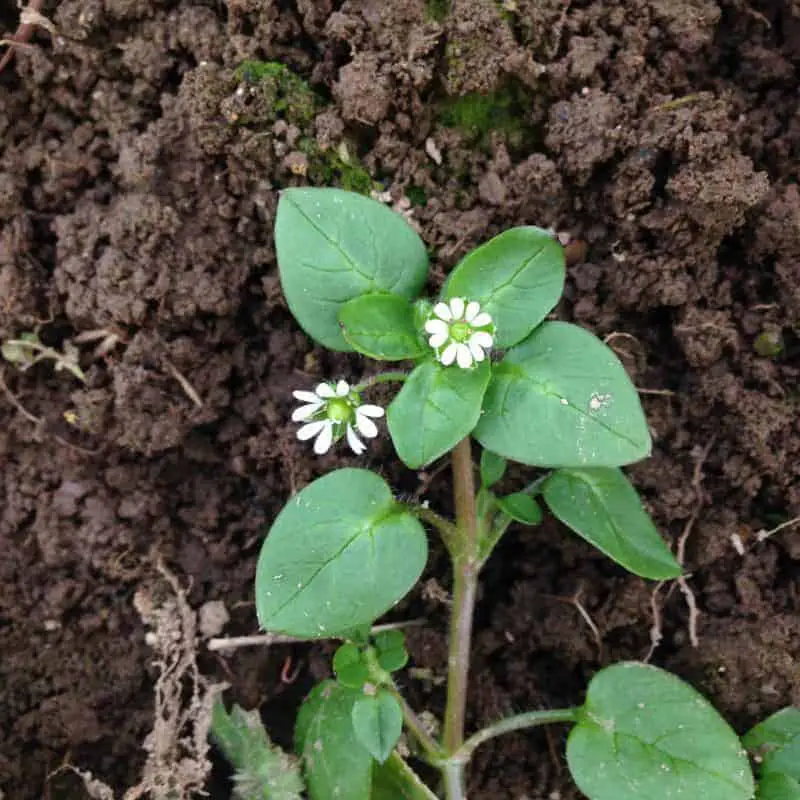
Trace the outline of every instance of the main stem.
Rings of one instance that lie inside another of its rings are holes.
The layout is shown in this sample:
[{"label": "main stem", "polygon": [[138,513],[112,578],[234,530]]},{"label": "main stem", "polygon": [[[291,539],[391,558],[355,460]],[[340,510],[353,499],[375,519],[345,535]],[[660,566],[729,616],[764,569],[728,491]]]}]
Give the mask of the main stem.
[{"label": "main stem", "polygon": [[[448,682],[443,741],[446,752],[452,754],[459,750],[464,740],[464,732],[473,618],[476,600],[479,565],[478,553],[479,525],[476,512],[474,471],[469,436],[456,446],[452,453],[453,486],[457,528],[459,532],[458,543],[451,553],[453,559],[454,579],[448,657]],[[448,793],[448,797],[459,797],[463,795],[452,795]]]}]

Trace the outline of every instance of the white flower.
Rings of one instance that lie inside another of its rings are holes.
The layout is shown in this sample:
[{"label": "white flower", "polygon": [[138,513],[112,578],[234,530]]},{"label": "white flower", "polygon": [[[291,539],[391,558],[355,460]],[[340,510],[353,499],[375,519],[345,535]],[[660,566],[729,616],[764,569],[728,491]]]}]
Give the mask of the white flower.
[{"label": "white flower", "polygon": [[353,390],[346,381],[341,380],[335,383],[320,383],[313,392],[299,390],[293,392],[294,397],[304,403],[292,413],[292,421],[306,423],[297,432],[297,438],[302,441],[315,438],[313,449],[316,454],[321,455],[329,451],[333,443],[345,437],[352,451],[358,456],[366,450],[366,446],[360,438],[358,434],[366,438],[374,438],[379,432],[372,418],[381,418],[384,414],[384,409],[379,406],[361,403],[359,394]]},{"label": "white flower", "polygon": [[425,330],[429,335],[429,344],[436,352],[437,357],[444,366],[448,366],[456,362],[459,367],[466,369],[486,358],[486,353],[493,345],[494,324],[490,315],[482,309],[477,301],[466,301],[458,296],[448,302],[438,302],[433,309],[433,315],[425,324]]}]

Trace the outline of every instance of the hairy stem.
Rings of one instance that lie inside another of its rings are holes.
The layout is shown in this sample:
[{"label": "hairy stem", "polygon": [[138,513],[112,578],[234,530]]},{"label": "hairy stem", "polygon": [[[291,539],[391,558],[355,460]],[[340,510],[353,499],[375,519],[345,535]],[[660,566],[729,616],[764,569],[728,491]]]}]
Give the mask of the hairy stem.
[{"label": "hairy stem", "polygon": [[378,384],[392,382],[404,382],[407,380],[409,373],[402,371],[388,371],[368,377],[352,389],[359,394],[371,387]]},{"label": "hairy stem", "polygon": [[[453,604],[448,653],[448,682],[443,741],[445,749],[450,756],[463,744],[473,617],[477,592],[477,584],[480,567],[478,558],[479,528],[476,510],[474,471],[469,438],[465,438],[452,451],[453,489],[459,540],[451,552],[454,572]],[[449,800],[463,796],[448,794]]]},{"label": "hairy stem", "polygon": [[390,684],[384,686],[395,698],[399,702],[403,715],[405,725],[423,750],[424,758],[434,765],[438,765],[444,757],[441,747],[428,732],[420,719],[394,685]]},{"label": "hairy stem", "polygon": [[457,550],[460,540],[460,532],[456,525],[427,507],[419,505],[409,505],[408,508],[413,513],[421,520],[437,530],[449,552],[453,555],[454,551]]},{"label": "hairy stem", "polygon": [[528,728],[552,723],[577,722],[581,711],[580,707],[564,709],[533,711],[515,715],[499,721],[479,731],[468,739],[454,755],[458,762],[468,761],[477,747],[491,739],[504,734]]}]

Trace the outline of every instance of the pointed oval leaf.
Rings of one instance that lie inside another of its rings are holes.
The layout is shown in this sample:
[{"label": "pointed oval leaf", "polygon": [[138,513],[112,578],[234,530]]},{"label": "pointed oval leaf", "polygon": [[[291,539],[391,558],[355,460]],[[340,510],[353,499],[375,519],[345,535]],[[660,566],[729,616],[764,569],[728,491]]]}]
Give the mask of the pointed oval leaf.
[{"label": "pointed oval leaf", "polygon": [[375,473],[359,469],[341,469],[316,480],[291,499],[276,519],[261,549],[256,572],[256,607],[261,628],[304,638],[341,636],[361,625],[370,624],[399,600],[413,587],[424,567],[427,556],[427,540],[420,522],[395,501],[387,484]]},{"label": "pointed oval leaf", "polygon": [[757,797],[761,800],[800,800],[800,708],[788,707],[777,712],[750,730],[743,738],[743,743],[755,759],[759,776]]},{"label": "pointed oval leaf", "polygon": [[359,690],[348,688],[329,680],[316,686],[304,701],[298,714],[295,730],[295,750],[303,759],[305,776],[311,800],[330,800],[334,798],[346,798],[350,800],[369,800],[374,762],[370,754],[357,739],[351,719],[353,705],[363,695]]},{"label": "pointed oval leaf", "polygon": [[621,471],[615,468],[558,469],[544,481],[542,493],[549,508],[558,519],[606,555],[633,573],[645,578],[660,580],[678,577],[681,573],[681,567],[661,537],[643,506],[635,489]]},{"label": "pointed oval leaf", "polygon": [[338,313],[344,303],[362,294],[381,291],[393,293],[409,299],[416,297],[426,280],[428,267],[427,251],[419,236],[403,218],[379,202],[355,193],[333,188],[292,188],[281,192],[275,223],[275,243],[282,287],[291,312],[307,334],[331,350],[352,350],[339,328]]},{"label": "pointed oval leaf", "polygon": [[521,341],[540,324],[557,303],[562,293],[565,279],[565,260],[563,248],[547,231],[536,227],[528,226],[507,230],[471,252],[457,265],[449,277],[443,291],[444,298],[460,297],[479,301],[483,309],[491,315],[496,326],[495,347],[507,348]]},{"label": "pointed oval leaf", "polygon": [[593,335],[579,327],[564,322],[545,322],[522,343],[508,351],[502,362],[496,366],[484,402],[484,413],[474,435],[484,447],[509,459],[533,466],[554,467],[619,466],[645,458],[651,450],[650,435],[636,390],[616,355]]},{"label": "pointed oval leaf", "polygon": [[363,695],[354,703],[351,714],[352,722],[357,739],[379,763],[385,762],[395,746],[401,734],[403,721],[402,711],[397,700],[388,692],[380,691],[375,695]]},{"label": "pointed oval leaf", "polygon": [[462,369],[456,366],[444,367],[436,362],[429,361],[417,366],[387,410],[388,428],[398,455],[403,462],[412,469],[423,467],[450,450],[473,430],[480,417],[482,400],[492,373],[487,360],[473,369]]},{"label": "pointed oval leaf", "polygon": [[371,293],[351,299],[341,307],[338,316],[344,338],[357,351],[373,359],[391,361],[420,358],[430,352],[425,342],[421,340],[415,318],[415,309],[404,297],[386,293]]},{"label": "pointed oval leaf", "polygon": [[540,524],[543,518],[541,509],[534,498],[524,492],[518,492],[504,497],[496,498],[496,504],[501,511],[514,520],[523,524],[534,525]]},{"label": "pointed oval leaf", "polygon": [[507,463],[506,459],[488,450],[483,449],[481,454],[480,467],[481,485],[486,488],[490,487],[501,480],[506,471]]},{"label": "pointed oval leaf", "polygon": [[648,665],[633,663],[621,663],[602,670],[590,681],[581,717],[569,735],[567,749],[569,769],[580,790],[592,800],[678,800],[685,798],[708,800],[749,800],[753,797],[754,783],[746,753],[734,732],[704,697],[674,675]]},{"label": "pointed oval leaf", "polygon": [[409,656],[405,646],[405,637],[401,630],[388,630],[375,635],[374,644],[379,666],[388,672],[394,672],[402,668],[406,665]]}]

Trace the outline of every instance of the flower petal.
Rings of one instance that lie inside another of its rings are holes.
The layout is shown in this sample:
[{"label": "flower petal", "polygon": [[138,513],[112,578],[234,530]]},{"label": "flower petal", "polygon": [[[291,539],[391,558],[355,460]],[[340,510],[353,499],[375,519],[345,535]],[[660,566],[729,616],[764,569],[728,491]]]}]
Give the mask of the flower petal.
[{"label": "flower petal", "polygon": [[474,340],[473,336],[468,343],[469,348],[471,353],[473,357],[476,362],[482,362],[486,357],[484,349],[478,344]]},{"label": "flower petal", "polygon": [[346,430],[346,438],[348,444],[355,455],[361,455],[366,450],[366,446],[357,436],[352,426],[348,424]]},{"label": "flower petal", "polygon": [[472,354],[469,347],[466,344],[460,343],[457,346],[457,352],[456,354],[458,366],[464,369],[471,367],[473,362]]},{"label": "flower petal", "polygon": [[465,316],[465,320],[468,322],[472,322],[473,320],[478,314],[480,310],[480,303],[476,301],[471,301],[466,305]]},{"label": "flower petal", "polygon": [[430,347],[434,349],[437,349],[446,343],[450,335],[446,333],[436,333],[429,338],[428,342]]},{"label": "flower petal", "polygon": [[313,392],[301,390],[293,391],[294,398],[302,402],[307,403],[320,403],[320,399],[318,395]]},{"label": "flower petal", "polygon": [[350,387],[348,383],[343,380],[339,380],[336,385],[336,395],[339,397],[346,397],[350,392]]},{"label": "flower petal", "polygon": [[427,333],[434,334],[443,333],[448,336],[449,332],[449,325],[444,320],[438,319],[429,319],[425,324],[425,330]]},{"label": "flower petal", "polygon": [[485,331],[477,331],[471,335],[469,340],[470,346],[474,343],[476,345],[485,349],[491,348],[493,344],[493,339],[492,335]]},{"label": "flower petal", "polygon": [[463,299],[459,297],[450,299],[450,308],[453,320],[459,320],[463,317],[465,309],[465,303]]},{"label": "flower petal", "polygon": [[324,406],[323,402],[317,399],[317,402],[302,406],[294,410],[291,416],[291,420],[294,422],[298,422],[306,420],[313,416],[314,414]]},{"label": "flower petal", "polygon": [[315,440],[313,450],[317,455],[321,455],[327,453],[333,442],[333,422],[329,420],[323,422],[324,426],[323,428]]},{"label": "flower petal", "polygon": [[378,429],[374,422],[367,416],[361,413],[361,409],[356,409],[356,427],[359,433],[360,433],[367,438],[372,438],[376,437],[378,433]]},{"label": "flower petal", "polygon": [[451,365],[455,360],[458,346],[456,342],[451,342],[442,353],[440,357],[440,362],[445,366]]},{"label": "flower petal", "polygon": [[435,305],[433,309],[433,313],[442,320],[449,321],[453,318],[450,309],[450,307],[445,302],[440,302]]},{"label": "flower petal", "polygon": [[475,328],[479,328],[484,327],[492,323],[492,319],[491,315],[486,312],[481,312],[475,317],[470,321],[471,325]]},{"label": "flower petal", "polygon": [[385,412],[384,408],[378,405],[366,404],[357,407],[356,414],[361,413],[369,417],[380,418],[384,416]]},{"label": "flower petal", "polygon": [[317,420],[309,423],[301,427],[297,432],[297,438],[302,441],[310,439],[318,434],[329,424],[329,420]]},{"label": "flower petal", "polygon": [[319,398],[328,399],[334,398],[336,395],[334,387],[327,383],[319,383],[315,390],[316,393]]}]

